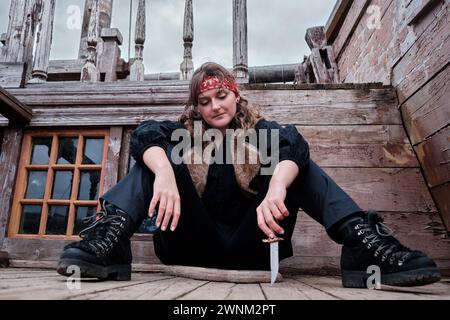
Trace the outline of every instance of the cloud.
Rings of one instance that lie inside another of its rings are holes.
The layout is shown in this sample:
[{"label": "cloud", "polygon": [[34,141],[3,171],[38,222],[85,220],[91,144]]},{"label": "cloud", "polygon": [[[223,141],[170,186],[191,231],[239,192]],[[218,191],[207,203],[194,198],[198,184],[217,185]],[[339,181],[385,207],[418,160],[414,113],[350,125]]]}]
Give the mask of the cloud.
[{"label": "cloud", "polygon": [[[307,28],[319,25],[325,25],[335,3],[333,0],[317,0],[313,2],[305,0],[285,0],[281,1],[261,0],[247,0],[249,66],[293,63],[300,62],[310,51],[304,39]],[[146,40],[144,52],[144,61],[147,73],[179,71],[179,66],[183,59],[183,30],[184,0],[146,0]],[[193,0],[194,20],[193,58],[195,67],[206,61],[215,61],[228,67],[232,67],[232,1],[216,0]],[[75,59],[78,54],[80,30],[67,28],[67,20],[73,16],[73,12],[67,13],[69,6],[77,6],[83,14],[84,0],[57,1],[54,34],[51,59]],[[129,0],[114,0],[112,27],[119,28],[125,41],[121,47],[123,59],[128,60],[129,18]],[[6,32],[9,8],[9,1],[0,1],[0,32]],[[131,57],[134,57],[134,35],[136,10],[138,1],[134,0],[131,29]]]}]

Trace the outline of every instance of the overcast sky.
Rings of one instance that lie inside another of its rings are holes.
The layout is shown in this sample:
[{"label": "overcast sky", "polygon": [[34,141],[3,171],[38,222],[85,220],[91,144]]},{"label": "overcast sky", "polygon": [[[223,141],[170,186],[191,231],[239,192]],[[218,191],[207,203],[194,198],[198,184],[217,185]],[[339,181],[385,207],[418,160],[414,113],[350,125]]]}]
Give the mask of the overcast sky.
[{"label": "overcast sky", "polygon": [[[308,55],[310,51],[304,39],[306,29],[313,26],[325,25],[336,0],[247,0],[249,66],[297,63],[303,60],[303,55]],[[179,66],[183,59],[183,43],[182,36],[183,30],[184,0],[146,0],[146,39],[144,53],[145,73],[179,71]],[[194,37],[193,52],[194,68],[207,61],[215,61],[228,67],[232,67],[232,0],[193,0],[194,8]],[[51,59],[76,59],[78,54],[80,30],[84,4],[84,0],[57,0],[53,43],[51,53]],[[130,0],[114,0],[112,27],[119,28],[123,36],[122,57],[128,59],[129,16]],[[9,0],[0,0],[0,33],[7,32]],[[134,34],[137,0],[133,0],[133,9],[131,57],[134,57]]]}]

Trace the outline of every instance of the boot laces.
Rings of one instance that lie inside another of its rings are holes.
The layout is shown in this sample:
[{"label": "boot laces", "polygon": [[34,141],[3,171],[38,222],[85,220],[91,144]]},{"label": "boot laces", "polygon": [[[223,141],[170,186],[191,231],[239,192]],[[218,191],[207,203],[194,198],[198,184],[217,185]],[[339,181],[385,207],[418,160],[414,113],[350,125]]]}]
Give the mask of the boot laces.
[{"label": "boot laces", "polygon": [[[85,244],[98,256],[107,254],[119,240],[124,231],[124,225],[126,218],[119,214],[108,213],[105,201],[102,204],[102,210],[98,212],[94,215],[83,219],[83,222],[90,224],[89,226],[82,230],[79,234]],[[119,209],[115,208],[116,212],[124,212]]]},{"label": "boot laces", "polygon": [[375,223],[360,223],[355,226],[355,230],[359,230],[357,234],[360,236],[365,235],[361,242],[366,245],[367,249],[376,248],[374,252],[374,257],[379,257],[381,253],[381,261],[384,262],[389,258],[389,264],[393,264],[397,260],[398,265],[402,266],[411,253],[411,250],[401,244],[398,240],[393,237],[394,233],[387,225],[383,223],[383,218],[376,214],[376,219]]}]

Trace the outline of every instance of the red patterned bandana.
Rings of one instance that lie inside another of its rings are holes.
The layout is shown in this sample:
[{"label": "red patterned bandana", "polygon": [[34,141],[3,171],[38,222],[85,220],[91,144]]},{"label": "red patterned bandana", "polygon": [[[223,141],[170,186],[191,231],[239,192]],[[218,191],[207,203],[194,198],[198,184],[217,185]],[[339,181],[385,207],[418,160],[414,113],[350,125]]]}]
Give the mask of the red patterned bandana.
[{"label": "red patterned bandana", "polygon": [[213,89],[221,88],[225,88],[235,93],[238,98],[240,94],[240,93],[238,85],[236,81],[230,81],[225,78],[224,78],[222,82],[218,77],[214,76],[207,76],[209,77],[205,77],[201,83],[200,88],[200,93]]}]

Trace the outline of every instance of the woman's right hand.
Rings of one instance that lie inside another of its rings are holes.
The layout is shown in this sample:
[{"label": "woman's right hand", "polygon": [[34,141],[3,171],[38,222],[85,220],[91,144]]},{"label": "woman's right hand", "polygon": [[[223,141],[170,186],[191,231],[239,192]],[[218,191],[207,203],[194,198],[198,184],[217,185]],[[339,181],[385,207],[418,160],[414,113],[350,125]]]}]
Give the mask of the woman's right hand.
[{"label": "woman's right hand", "polygon": [[162,147],[156,146],[152,146],[145,151],[143,155],[143,161],[147,166],[155,175],[155,179],[153,187],[153,195],[149,209],[149,216],[152,217],[156,207],[159,203],[156,222],[156,226],[161,227],[161,231],[165,231],[171,222],[170,228],[173,232],[176,229],[180,215],[180,198],[174,173],[165,151]]},{"label": "woman's right hand", "polygon": [[161,227],[161,231],[165,231],[170,223],[170,230],[174,231],[176,229],[180,215],[180,198],[174,173],[171,167],[166,170],[155,173],[155,179],[153,187],[153,197],[150,203],[149,212],[149,216],[152,217],[156,206],[159,205],[156,222],[156,226]]}]

